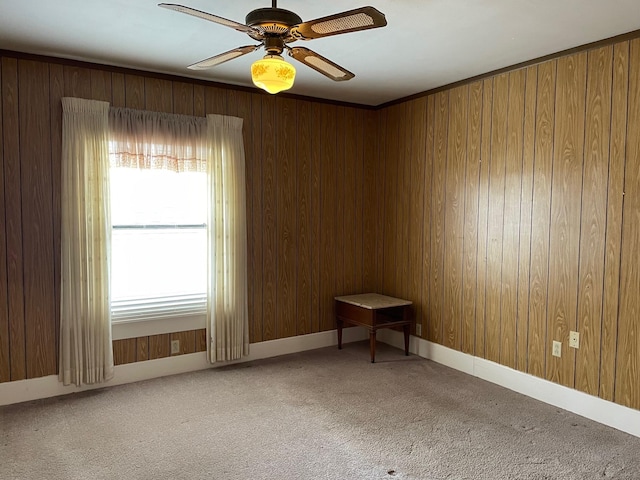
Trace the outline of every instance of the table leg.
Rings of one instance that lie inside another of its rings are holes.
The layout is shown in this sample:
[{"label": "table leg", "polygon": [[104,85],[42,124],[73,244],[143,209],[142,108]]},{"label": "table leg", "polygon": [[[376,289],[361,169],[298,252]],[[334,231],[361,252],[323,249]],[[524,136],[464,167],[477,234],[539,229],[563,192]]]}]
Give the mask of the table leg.
[{"label": "table leg", "polygon": [[403,328],[404,335],[404,339],[405,355],[408,356],[409,354],[409,349],[410,329],[410,325],[404,325]]},{"label": "table leg", "polygon": [[375,363],[375,356],[376,336],[376,331],[371,329],[370,334],[370,345],[371,363]]},{"label": "table leg", "polygon": [[338,344],[338,349],[342,349],[342,340],[343,326],[343,322],[339,317],[337,320],[337,324]]}]

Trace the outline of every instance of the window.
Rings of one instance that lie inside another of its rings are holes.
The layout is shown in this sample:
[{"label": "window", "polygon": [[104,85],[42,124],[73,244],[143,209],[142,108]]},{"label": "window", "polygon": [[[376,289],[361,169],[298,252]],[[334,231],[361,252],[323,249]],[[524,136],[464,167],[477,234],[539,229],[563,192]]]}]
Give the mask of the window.
[{"label": "window", "polygon": [[113,322],[205,313],[207,280],[207,233],[206,228],[207,206],[207,178],[204,172],[178,172],[161,169],[142,169],[112,166],[110,178],[112,233],[111,300]]},{"label": "window", "polygon": [[[99,374],[106,378],[112,373],[112,357],[108,354],[113,340],[206,328],[208,332],[208,357],[210,362],[232,360],[248,354],[249,341],[248,322],[245,169],[241,118],[210,114],[206,118],[112,107],[105,102],[63,98],[63,182],[61,234],[61,276],[63,284],[61,299],[61,372],[67,384],[73,376],[79,385],[85,377],[92,381]],[[86,358],[93,367],[78,373],[82,367],[77,362]]]}]

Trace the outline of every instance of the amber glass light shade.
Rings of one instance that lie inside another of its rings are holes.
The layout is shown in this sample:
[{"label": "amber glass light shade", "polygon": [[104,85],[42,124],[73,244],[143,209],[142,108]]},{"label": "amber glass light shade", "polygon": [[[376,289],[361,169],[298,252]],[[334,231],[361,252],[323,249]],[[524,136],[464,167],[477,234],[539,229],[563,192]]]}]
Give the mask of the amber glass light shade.
[{"label": "amber glass light shade", "polygon": [[274,94],[289,89],[293,86],[296,72],[295,68],[284,60],[280,55],[266,55],[264,58],[253,63],[251,67],[251,74],[253,83],[258,87],[263,89],[269,93]]}]

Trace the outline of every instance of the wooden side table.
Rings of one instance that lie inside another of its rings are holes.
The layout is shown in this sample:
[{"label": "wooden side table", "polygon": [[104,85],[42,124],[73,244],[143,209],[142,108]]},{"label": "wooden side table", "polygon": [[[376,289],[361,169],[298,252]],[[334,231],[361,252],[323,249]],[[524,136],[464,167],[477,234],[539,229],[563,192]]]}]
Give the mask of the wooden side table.
[{"label": "wooden side table", "polygon": [[373,293],[335,297],[336,305],[336,314],[338,338],[338,348],[342,349],[342,332],[344,324],[363,326],[369,330],[370,338],[371,363],[375,362],[376,331],[381,328],[402,327],[404,335],[405,355],[409,355],[409,344],[410,326],[412,321],[410,306],[413,302],[405,300]]}]

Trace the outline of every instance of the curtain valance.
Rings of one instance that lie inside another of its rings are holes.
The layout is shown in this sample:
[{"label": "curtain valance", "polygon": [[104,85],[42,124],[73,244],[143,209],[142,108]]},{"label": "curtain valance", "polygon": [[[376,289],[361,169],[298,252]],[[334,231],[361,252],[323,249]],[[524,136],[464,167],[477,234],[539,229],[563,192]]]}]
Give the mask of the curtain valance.
[{"label": "curtain valance", "polygon": [[109,112],[110,146],[111,160],[113,166],[146,169],[165,169],[175,171],[206,171],[206,138],[207,118],[122,108],[110,107]]}]

